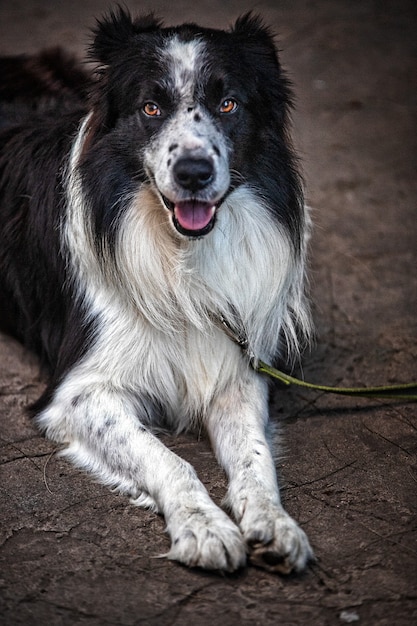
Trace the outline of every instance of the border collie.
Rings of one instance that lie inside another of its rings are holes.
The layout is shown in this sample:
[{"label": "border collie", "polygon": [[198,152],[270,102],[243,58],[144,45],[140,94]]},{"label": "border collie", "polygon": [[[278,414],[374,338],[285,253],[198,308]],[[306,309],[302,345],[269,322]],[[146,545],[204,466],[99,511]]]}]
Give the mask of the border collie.
[{"label": "border collie", "polygon": [[[282,573],[302,570],[313,553],[305,534],[281,506],[271,445],[266,434],[268,417],[268,381],[253,368],[247,354],[228,336],[223,323],[245,337],[248,353],[266,361],[296,353],[309,332],[309,316],[304,294],[305,249],[309,222],[287,128],[292,95],[269,30],[253,14],[242,16],[227,32],[188,24],[167,28],[151,15],[134,20],[126,10],[118,9],[97,22],[89,58],[97,64],[92,76],[58,51],[1,60],[0,116],[0,267],[2,311],[8,329],[38,353],[50,371],[49,385],[33,409],[37,425],[49,438],[65,446],[62,454],[110,487],[129,495],[133,504],[154,509],[164,515],[172,544],[167,556],[190,566],[231,572],[249,562]],[[224,505],[230,516],[213,502],[191,466],[163,445],[155,434],[162,427],[177,432],[204,427],[230,483]]]}]

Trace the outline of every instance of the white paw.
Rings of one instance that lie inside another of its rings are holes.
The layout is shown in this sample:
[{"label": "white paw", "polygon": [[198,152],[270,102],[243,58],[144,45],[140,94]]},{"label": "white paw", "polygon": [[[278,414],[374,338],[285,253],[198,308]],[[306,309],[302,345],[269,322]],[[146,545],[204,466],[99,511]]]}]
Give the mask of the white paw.
[{"label": "white paw", "polygon": [[314,558],[313,552],[305,533],[297,524],[281,507],[269,503],[259,507],[246,509],[240,524],[241,529],[248,547],[249,559],[252,564],[263,568],[269,571],[286,574],[303,571],[308,561]]},{"label": "white paw", "polygon": [[179,561],[191,567],[198,567],[213,570],[232,572],[245,565],[246,561],[246,549],[244,540],[238,528],[222,510],[215,508],[208,511],[199,509],[190,512],[174,530],[170,524],[168,528],[172,539],[171,550],[166,556],[170,559]]}]

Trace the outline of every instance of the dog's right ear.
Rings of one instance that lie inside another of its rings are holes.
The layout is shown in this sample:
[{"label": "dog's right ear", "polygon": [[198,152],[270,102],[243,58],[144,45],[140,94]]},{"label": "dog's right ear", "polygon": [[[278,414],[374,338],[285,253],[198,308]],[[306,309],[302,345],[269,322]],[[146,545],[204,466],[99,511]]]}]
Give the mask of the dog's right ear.
[{"label": "dog's right ear", "polygon": [[119,6],[116,11],[111,10],[108,15],[97,21],[96,27],[93,29],[94,39],[89,51],[90,58],[94,61],[98,61],[104,65],[108,65],[124,51],[139,34],[155,31],[163,24],[151,14],[136,19],[132,19],[131,14],[126,10]]}]

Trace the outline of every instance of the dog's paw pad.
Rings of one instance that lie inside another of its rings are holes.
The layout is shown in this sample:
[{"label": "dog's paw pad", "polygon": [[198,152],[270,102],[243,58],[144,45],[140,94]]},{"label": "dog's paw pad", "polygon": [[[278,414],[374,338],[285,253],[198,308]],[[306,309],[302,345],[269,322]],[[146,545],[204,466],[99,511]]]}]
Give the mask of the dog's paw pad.
[{"label": "dog's paw pad", "polygon": [[258,545],[251,550],[249,556],[250,563],[255,566],[260,567],[271,572],[287,575],[293,572],[298,572],[303,570],[309,558],[303,554],[299,554],[295,559],[293,555],[287,554],[281,554],[279,548],[273,544],[269,545]]}]

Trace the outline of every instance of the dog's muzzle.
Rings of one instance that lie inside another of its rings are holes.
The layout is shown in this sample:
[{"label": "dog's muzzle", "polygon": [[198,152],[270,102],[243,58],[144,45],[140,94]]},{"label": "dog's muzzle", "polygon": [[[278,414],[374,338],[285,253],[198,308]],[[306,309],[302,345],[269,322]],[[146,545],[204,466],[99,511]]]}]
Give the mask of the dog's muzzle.
[{"label": "dog's muzzle", "polygon": [[217,206],[219,202],[214,203],[203,199],[198,196],[204,196],[204,190],[214,181],[215,171],[212,159],[204,158],[181,157],[173,166],[173,175],[176,185],[181,189],[183,193],[192,196],[188,199],[174,202],[163,196],[164,203],[173,215],[173,223],[179,233],[188,237],[200,237],[209,233],[214,226]]}]

